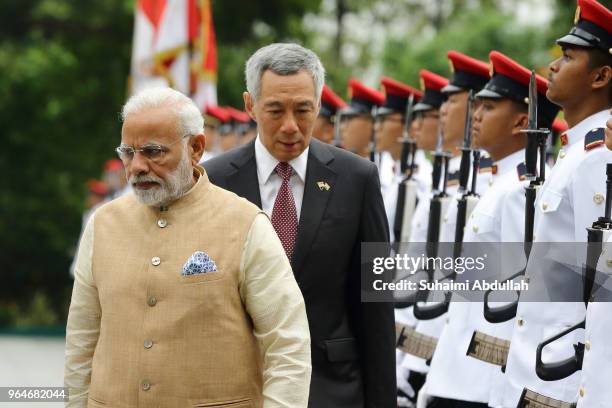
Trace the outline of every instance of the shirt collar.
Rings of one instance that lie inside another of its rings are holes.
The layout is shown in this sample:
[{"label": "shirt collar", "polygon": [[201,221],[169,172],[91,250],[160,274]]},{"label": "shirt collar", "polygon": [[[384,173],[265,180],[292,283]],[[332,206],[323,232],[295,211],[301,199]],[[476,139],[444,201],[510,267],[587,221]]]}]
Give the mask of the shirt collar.
[{"label": "shirt collar", "polygon": [[603,126],[609,117],[609,108],[604,110],[596,113],[584,119],[573,127],[567,130],[565,133],[568,139],[568,147],[577,141],[582,140],[587,133],[595,127],[599,127]]},{"label": "shirt collar", "polygon": [[[274,157],[262,143],[258,134],[255,141],[255,151],[257,167],[258,179],[265,184],[273,172],[279,162],[279,160]],[[299,156],[288,162],[291,166],[302,182],[305,182],[309,145]]]},{"label": "shirt collar", "polygon": [[515,152],[505,157],[494,163],[497,167],[497,171],[496,176],[500,176],[504,174],[509,171],[515,170],[519,163],[523,162],[525,158],[525,148]]}]

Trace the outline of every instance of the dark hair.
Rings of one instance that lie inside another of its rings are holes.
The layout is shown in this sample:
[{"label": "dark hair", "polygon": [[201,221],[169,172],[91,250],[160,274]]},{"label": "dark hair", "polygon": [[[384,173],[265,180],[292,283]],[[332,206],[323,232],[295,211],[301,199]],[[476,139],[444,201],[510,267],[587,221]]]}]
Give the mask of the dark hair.
[{"label": "dark hair", "polygon": [[[588,59],[588,66],[589,70],[593,70],[601,67],[608,66],[612,69],[612,54],[605,52],[597,48],[591,48],[587,49]],[[609,102],[612,103],[612,78],[608,84],[609,98]]]}]

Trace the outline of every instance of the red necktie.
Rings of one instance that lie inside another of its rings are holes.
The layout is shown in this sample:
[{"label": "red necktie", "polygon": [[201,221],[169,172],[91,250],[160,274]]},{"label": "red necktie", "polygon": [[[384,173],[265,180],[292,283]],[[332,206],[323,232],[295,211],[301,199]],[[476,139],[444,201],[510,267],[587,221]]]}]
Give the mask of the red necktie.
[{"label": "red necktie", "polygon": [[298,221],[294,198],[290,186],[289,182],[293,169],[287,162],[279,162],[275,169],[276,173],[283,179],[275,200],[272,213],[271,222],[279,237],[288,258],[291,260],[297,233]]}]

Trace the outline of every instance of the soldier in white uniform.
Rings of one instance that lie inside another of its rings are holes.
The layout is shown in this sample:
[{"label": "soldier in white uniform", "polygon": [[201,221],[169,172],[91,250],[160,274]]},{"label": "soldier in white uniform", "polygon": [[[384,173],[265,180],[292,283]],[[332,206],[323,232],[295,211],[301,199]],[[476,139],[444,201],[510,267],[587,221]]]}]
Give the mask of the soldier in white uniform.
[{"label": "soldier in white uniform", "polygon": [[[403,147],[401,141],[406,120],[405,115],[409,98],[412,94],[417,102],[422,96],[422,92],[405,84],[388,77],[383,77],[381,82],[385,95],[385,103],[378,109],[375,123],[376,147],[381,156],[380,174],[381,184],[381,189],[390,230],[391,242],[400,241],[400,237],[395,237],[394,230],[398,192],[398,187],[405,175],[401,172],[400,158]],[[413,172],[415,178],[423,172],[417,167]],[[422,175],[419,180],[423,180]],[[427,177],[432,176],[428,173]]]},{"label": "soldier in white uniform", "polygon": [[[562,144],[556,163],[544,185],[536,203],[536,212],[534,242],[586,242],[587,235],[585,230],[603,211],[606,163],[612,161],[612,153],[603,147],[603,128],[610,115],[610,75],[609,54],[612,15],[609,10],[593,0],[579,0],[576,24],[568,35],[558,40],[564,54],[550,64],[548,99],[562,107],[569,129],[561,138]],[[521,407],[529,403],[524,399],[539,400],[551,399],[547,406],[563,407],[576,400],[579,396],[579,373],[561,380],[545,382],[538,378],[535,371],[536,348],[544,340],[585,319],[585,306],[583,302],[528,302],[533,298],[529,292],[521,295],[506,368],[508,386],[504,391],[503,407],[515,407],[522,398]],[[559,295],[562,288],[565,296],[582,297],[580,277],[568,272],[560,263],[551,263],[551,268],[536,268],[536,263],[550,258],[538,252],[538,246],[533,247],[525,274],[530,280],[530,288],[564,282],[554,288],[553,295]],[[573,352],[573,343],[584,341],[582,331],[576,331],[544,350],[543,358],[546,362],[563,360]],[[585,261],[560,251],[558,245],[554,254],[559,259],[579,265]],[[583,397],[590,391],[583,389],[580,393]]]},{"label": "soldier in white uniform", "polygon": [[[457,217],[456,207],[457,203],[454,199],[459,185],[460,150],[458,149],[464,134],[465,120],[469,90],[479,91],[489,79],[488,64],[451,50],[448,54],[449,61],[453,69],[453,79],[440,91],[449,98],[441,105],[441,123],[443,138],[443,150],[448,151],[453,156],[449,162],[449,174],[447,187],[448,201],[448,211],[442,214],[440,229],[441,230],[440,241],[452,242],[454,238],[454,230],[455,220],[450,221],[447,215],[451,207],[455,207],[451,216]],[[410,370],[424,374],[429,371],[429,361],[440,333],[447,318],[443,315],[433,319],[418,321],[415,332],[405,341],[412,346],[414,351],[405,357],[402,365]],[[429,200],[425,216],[429,217]],[[490,170],[490,166],[485,165],[482,171]],[[451,235],[446,229],[453,229]],[[426,234],[423,241],[427,239]]]},{"label": "soldier in white uniform", "polygon": [[[609,339],[612,332],[612,305],[610,297],[612,290],[612,234],[603,246],[603,250],[597,266],[597,273],[602,275],[601,280],[601,288],[593,294],[593,301],[588,304],[586,318],[586,325],[583,362],[580,382],[578,408],[607,408],[612,401],[612,389],[610,385],[612,381],[612,346]],[[612,151],[612,116],[608,121],[605,130],[605,142],[608,149]]]},{"label": "soldier in white uniform", "polygon": [[[612,332],[612,305],[609,298],[603,298],[595,292],[595,302],[590,302],[587,308],[584,356],[579,391],[578,408],[600,408],[609,407],[612,403],[612,363],[612,346],[610,340]],[[582,25],[587,17],[595,21],[597,25],[606,28],[607,36],[599,35],[600,42],[592,44],[605,55],[608,47],[607,61],[608,73],[612,67],[612,13],[602,7],[596,7],[597,13],[591,13],[583,19],[578,21],[577,26]],[[602,284],[605,293],[609,294],[612,290],[612,255],[612,237],[604,247],[597,269],[598,273],[603,274],[606,279]],[[612,151],[612,109],[605,128],[605,144],[608,149]],[[608,94],[612,100],[612,85],[608,81]],[[612,105],[611,99],[608,105]]]},{"label": "soldier in white uniform", "polygon": [[[425,158],[424,152],[434,150],[436,146],[436,140],[439,124],[439,109],[445,99],[445,95],[440,90],[448,84],[448,79],[423,69],[420,73],[423,96],[413,109],[415,117],[410,130],[410,135],[416,139],[418,151],[414,161],[419,167],[419,175],[429,174],[427,184],[423,183],[424,189],[419,191],[417,207],[413,217],[408,251],[412,254],[419,254],[423,252],[427,236],[427,230],[431,193],[431,176],[432,166]],[[416,359],[416,365],[407,360],[412,360],[411,356],[403,353],[398,356],[398,363],[402,363],[398,370],[398,385],[407,375],[411,390],[405,386],[399,386],[412,398],[412,402],[416,402],[416,394],[411,391],[418,391],[425,379],[426,368],[422,368],[425,364]],[[408,328],[413,329],[417,322],[411,307],[396,309],[395,316],[397,322]],[[458,160],[455,164],[452,160],[449,164],[449,180],[456,178],[455,171],[459,168]],[[404,344],[410,344],[407,340]]]},{"label": "soldier in white uniform", "polygon": [[[481,192],[482,196],[466,223],[464,243],[515,241],[523,241],[523,226],[525,194],[520,178],[525,172],[524,162],[526,137],[521,131],[527,127],[527,105],[524,100],[528,94],[530,71],[500,53],[493,51],[490,55],[494,75],[483,90],[476,95],[481,101],[473,117],[473,128],[474,144],[486,150],[494,161],[492,185],[487,191]],[[492,380],[501,372],[500,367],[473,357],[467,353],[474,331],[491,336],[509,338],[511,331],[509,324],[493,326],[485,321],[482,312],[484,303],[476,301],[469,302],[459,301],[456,295],[449,308],[448,319],[440,338],[423,393],[434,397],[427,405],[439,407],[487,407]],[[540,104],[540,127],[550,127],[558,111],[558,107],[549,102]],[[546,79],[538,77],[543,99],[546,88]],[[488,350],[480,356],[489,358],[496,355]],[[454,375],[456,371],[461,372],[461,376]]]}]

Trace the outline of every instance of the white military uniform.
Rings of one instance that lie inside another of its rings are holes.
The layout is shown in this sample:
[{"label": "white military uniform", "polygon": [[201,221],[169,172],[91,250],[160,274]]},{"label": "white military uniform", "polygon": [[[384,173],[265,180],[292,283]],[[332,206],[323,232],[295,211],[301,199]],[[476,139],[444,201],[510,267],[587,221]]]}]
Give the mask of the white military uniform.
[{"label": "white military uniform", "polygon": [[[584,144],[584,137],[595,128],[602,128],[610,114],[605,110],[590,116],[566,132],[568,142],[560,151],[557,160],[536,201],[536,208],[534,242],[586,242],[587,234],[585,228],[604,212],[602,198],[605,191],[605,165],[612,160],[612,152],[602,147],[586,150]],[[502,404],[504,408],[517,406],[523,388],[566,402],[575,401],[578,393],[579,373],[558,381],[547,382],[538,378],[535,371],[536,348],[543,341],[584,319],[585,315],[585,306],[583,302],[528,302],[530,293],[522,293],[518,307],[516,321],[511,342],[506,370],[506,384]],[[547,253],[538,253],[538,246],[534,245],[527,268],[526,276],[530,279],[530,287],[563,282],[553,289],[557,294],[561,289],[568,291],[577,290],[582,291],[581,277],[560,266],[561,261],[580,266],[585,259],[578,259],[572,254],[558,250]],[[582,331],[576,331],[543,350],[543,361],[548,362],[562,360],[573,355],[573,344],[584,340]],[[535,265],[543,260],[550,260],[550,268],[540,268]]]},{"label": "white military uniform", "polygon": [[612,288],[612,235],[605,244],[597,268],[598,274],[603,274],[605,279],[602,283],[602,288],[606,293],[606,298],[600,299],[595,291],[595,301],[588,304],[586,317],[585,345],[577,408],[608,408],[612,403],[612,344],[609,339],[612,332],[612,305],[610,295]]},{"label": "white military uniform", "polygon": [[[403,179],[399,162],[395,162],[395,167],[396,173],[392,183],[389,183],[390,178],[388,169],[393,167],[394,161],[389,153],[386,158],[381,158],[381,188],[389,225],[391,237],[391,242],[394,242],[394,233],[393,228],[394,224],[398,186]],[[417,167],[414,170],[413,177],[417,184],[417,198],[420,202],[424,200],[429,202],[427,197],[431,190],[431,181],[432,165],[423,151],[419,149],[416,153],[414,161]],[[405,380],[409,377],[409,369],[402,366],[403,359],[405,358],[406,354],[400,350],[396,350],[396,372],[398,379],[398,386],[406,392],[409,386]],[[412,311],[412,307],[395,310],[395,321],[400,324],[412,327],[416,326],[417,321]],[[385,171],[385,176],[382,175]]]},{"label": "white military uniform", "polygon": [[[499,367],[479,360],[466,355],[474,330],[478,330],[487,334],[501,337],[501,327],[493,327],[484,319],[482,302],[453,301],[450,305],[446,324],[442,330],[427,380],[427,394],[431,396],[473,402],[488,403],[491,383],[496,373],[501,371]],[[481,187],[482,197],[474,209],[466,224],[464,242],[501,242],[503,228],[507,229],[506,235],[514,235],[521,241],[523,236],[520,220],[525,201],[522,186],[517,175],[517,166],[524,160],[525,154],[522,149],[499,161],[494,165],[496,169],[486,183],[491,179],[491,187]],[[508,332],[505,337],[510,337]]]},{"label": "white military uniform", "polygon": [[[457,211],[458,187],[458,179],[453,179],[447,188],[447,193],[453,198],[450,203],[446,213],[442,215],[440,238],[440,242],[454,242]],[[416,332],[425,335],[437,338],[439,337],[447,321],[447,315],[445,314],[436,318],[428,320],[419,320],[416,326]],[[418,372],[425,373],[429,371],[429,367],[424,359],[411,355],[407,355],[402,362],[402,366]],[[477,191],[483,191],[488,188],[492,176],[489,170],[483,168],[483,173],[479,173],[477,184]],[[450,159],[449,164],[449,171],[454,173],[458,171],[460,166],[461,156]],[[429,217],[429,210],[425,215]],[[423,240],[426,241],[426,232]],[[468,185],[472,182],[470,179]]]}]

